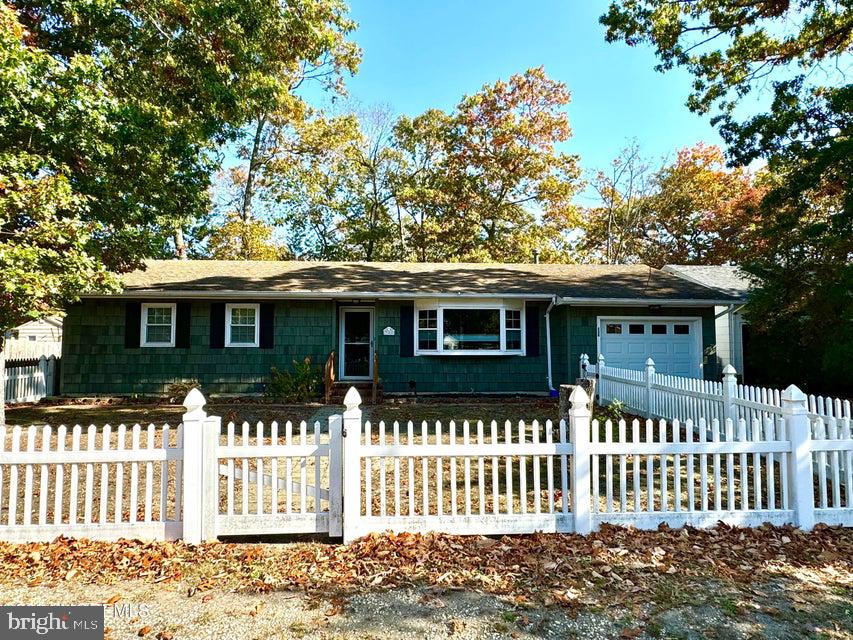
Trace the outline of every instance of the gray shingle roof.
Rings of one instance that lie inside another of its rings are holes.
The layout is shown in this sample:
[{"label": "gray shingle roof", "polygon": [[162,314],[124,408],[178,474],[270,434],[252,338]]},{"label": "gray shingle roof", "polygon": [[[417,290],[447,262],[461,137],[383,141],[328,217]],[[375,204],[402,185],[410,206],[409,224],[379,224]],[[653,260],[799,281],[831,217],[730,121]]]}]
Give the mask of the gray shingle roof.
[{"label": "gray shingle roof", "polygon": [[276,294],[297,293],[315,295],[341,296],[373,293],[385,296],[460,294],[553,295],[570,298],[681,300],[725,300],[729,297],[714,290],[665,272],[642,265],[578,265],[544,264],[354,262],[259,261],[169,260],[146,262],[146,268],[124,275],[125,295],[138,295],[149,292],[225,295],[229,292]]},{"label": "gray shingle roof", "polygon": [[701,285],[713,288],[735,297],[745,300],[750,287],[750,282],[746,274],[741,271],[738,267],[731,265],[666,265],[663,270]]}]

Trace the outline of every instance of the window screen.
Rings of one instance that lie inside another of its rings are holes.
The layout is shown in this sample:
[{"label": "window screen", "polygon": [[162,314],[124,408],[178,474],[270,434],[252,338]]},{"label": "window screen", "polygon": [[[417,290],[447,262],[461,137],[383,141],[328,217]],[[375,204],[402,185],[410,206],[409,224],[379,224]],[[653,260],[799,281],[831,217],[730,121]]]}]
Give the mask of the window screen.
[{"label": "window screen", "polygon": [[150,306],[146,308],[145,322],[145,338],[144,342],[147,344],[170,344],[172,340],[172,316],[173,310],[171,306]]},{"label": "window screen", "polygon": [[232,345],[254,345],[256,342],[257,308],[253,307],[232,307],[230,311],[229,334],[230,338],[229,343]]}]

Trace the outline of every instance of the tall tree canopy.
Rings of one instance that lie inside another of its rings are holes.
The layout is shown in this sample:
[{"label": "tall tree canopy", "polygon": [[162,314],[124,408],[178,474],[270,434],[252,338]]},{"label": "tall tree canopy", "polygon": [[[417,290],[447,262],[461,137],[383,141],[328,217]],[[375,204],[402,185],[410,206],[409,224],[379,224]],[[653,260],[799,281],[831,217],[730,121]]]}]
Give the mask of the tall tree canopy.
[{"label": "tall tree canopy", "polygon": [[295,82],[315,68],[331,65],[330,81],[357,66],[358,50],[345,38],[355,25],[347,18],[345,5],[337,0],[158,0],[144,3],[109,0],[99,2],[15,1],[0,6],[0,338],[11,326],[59,310],[84,290],[111,286],[111,274],[132,268],[144,257],[157,255],[185,224],[206,211],[214,150],[258,113],[279,108]]},{"label": "tall tree canopy", "polygon": [[321,259],[477,261],[528,261],[534,249],[540,249],[544,260],[569,260],[567,232],[578,220],[572,200],[580,181],[576,157],[558,151],[556,145],[569,139],[571,131],[565,109],[570,97],[564,84],[551,80],[540,67],[490,85],[463,99],[451,113],[432,109],[414,118],[403,116],[393,120],[385,110],[362,111],[357,117],[314,115],[292,131],[291,150],[285,149],[265,169],[264,179],[282,212],[294,254]]},{"label": "tall tree canopy", "polygon": [[592,181],[599,196],[599,204],[584,210],[582,227],[584,233],[579,247],[586,259],[614,264],[640,262],[659,268],[667,264],[722,264],[740,260],[756,243],[756,220],[761,199],[766,190],[763,172],[756,176],[742,168],[726,169],[721,148],[701,143],[678,151],[674,160],[653,169],[649,160],[644,159],[636,143],[626,148],[612,163],[609,170],[597,172]]},{"label": "tall tree canopy", "polygon": [[[825,390],[853,390],[853,271],[853,89],[841,71],[853,52],[853,6],[849,1],[801,0],[797,2],[718,0],[673,3],[666,0],[623,0],[613,2],[601,21],[607,28],[607,40],[623,40],[632,46],[645,41],[654,45],[662,70],[683,65],[695,76],[688,104],[696,112],[716,111],[713,119],[728,144],[731,161],[744,164],[760,158],[766,161],[772,178],[757,217],[756,239],[741,263],[755,278],[756,288],[747,311],[751,324],[770,338],[765,343],[775,345],[775,371],[786,372],[797,366],[805,382]],[[769,84],[774,95],[768,112],[740,120],[737,109],[743,96]]]},{"label": "tall tree canopy", "polygon": [[[16,2],[0,8],[0,75],[3,101],[0,122],[0,264],[6,300],[2,328],[58,308],[80,290],[76,278],[95,286],[108,282],[107,271],[120,272],[136,265],[142,257],[159,254],[174,231],[206,211],[214,147],[235,136],[256,113],[280,108],[288,101],[294,81],[325,65],[330,82],[358,64],[358,50],[344,38],[353,27],[338,0],[252,1],[167,0],[145,3]],[[75,252],[82,271],[67,264],[59,277],[68,279],[71,286],[32,289],[56,251],[69,255]],[[33,259],[23,262],[19,255],[27,247]],[[45,197],[47,189],[57,190],[57,197]]]}]

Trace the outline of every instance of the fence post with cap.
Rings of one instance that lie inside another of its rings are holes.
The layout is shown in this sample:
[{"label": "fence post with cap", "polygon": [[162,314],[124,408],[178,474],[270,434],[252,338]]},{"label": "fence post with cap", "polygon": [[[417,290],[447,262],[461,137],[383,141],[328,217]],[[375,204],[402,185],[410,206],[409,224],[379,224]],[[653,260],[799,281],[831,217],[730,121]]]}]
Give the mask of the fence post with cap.
[{"label": "fence post with cap", "polygon": [[591,532],[592,526],[590,507],[590,435],[591,419],[590,400],[588,394],[581,386],[576,386],[570,397],[571,407],[569,411],[569,429],[570,437],[573,447],[572,464],[571,491],[576,533],[587,534]]},{"label": "fence post with cap", "polygon": [[362,498],[361,483],[361,462],[362,412],[360,406],[362,400],[356,388],[351,386],[344,398],[345,410],[343,414],[343,427],[342,432],[344,444],[343,449],[343,537],[344,543],[349,543],[358,537]]}]

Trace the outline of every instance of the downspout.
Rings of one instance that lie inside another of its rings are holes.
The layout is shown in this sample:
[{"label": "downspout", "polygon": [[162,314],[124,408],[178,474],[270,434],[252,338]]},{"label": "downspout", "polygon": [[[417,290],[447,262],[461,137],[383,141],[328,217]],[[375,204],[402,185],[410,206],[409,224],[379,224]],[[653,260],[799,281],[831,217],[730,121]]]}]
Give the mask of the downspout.
[{"label": "downspout", "polygon": [[729,363],[732,367],[737,360],[736,352],[734,321],[734,304],[730,304],[728,307],[728,316],[727,321],[729,348]]},{"label": "downspout", "polygon": [[547,364],[547,381],[550,394],[553,396],[556,391],[553,385],[552,372],[551,336],[550,325],[550,313],[556,304],[557,299],[556,295],[554,295],[545,313],[546,329],[546,342]]}]

